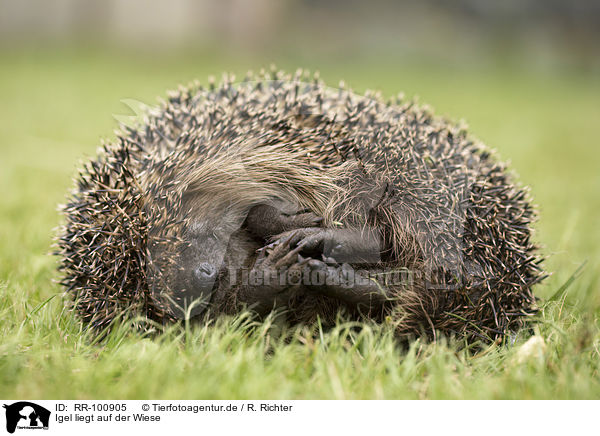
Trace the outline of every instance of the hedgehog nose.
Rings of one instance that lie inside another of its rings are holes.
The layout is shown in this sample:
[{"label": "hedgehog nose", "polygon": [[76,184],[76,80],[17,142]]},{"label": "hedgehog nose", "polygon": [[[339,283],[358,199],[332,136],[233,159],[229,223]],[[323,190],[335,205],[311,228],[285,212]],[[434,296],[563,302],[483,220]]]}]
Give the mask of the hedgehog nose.
[{"label": "hedgehog nose", "polygon": [[200,281],[205,282],[213,280],[216,276],[217,270],[214,265],[205,262],[200,264],[197,268],[195,272],[197,277]]}]

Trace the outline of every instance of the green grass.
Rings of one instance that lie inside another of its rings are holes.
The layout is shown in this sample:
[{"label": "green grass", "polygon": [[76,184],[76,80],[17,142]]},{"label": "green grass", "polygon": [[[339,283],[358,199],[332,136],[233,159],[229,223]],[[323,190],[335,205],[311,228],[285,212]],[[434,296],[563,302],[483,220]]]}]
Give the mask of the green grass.
[{"label": "green grass", "polygon": [[[468,121],[472,132],[510,161],[524,183],[530,185],[541,215],[535,239],[544,244],[552,277],[534,290],[543,304],[535,342],[524,346],[528,336],[519,334],[515,343],[487,348],[476,354],[461,350],[457,343],[415,341],[408,350],[397,347],[388,328],[368,324],[359,331],[344,323],[332,331],[320,332],[316,326],[286,330],[268,321],[257,325],[244,316],[223,319],[210,326],[178,326],[157,337],[145,337],[121,327],[100,343],[95,343],[73,316],[64,310],[64,298],[56,282],[56,259],[48,255],[59,217],[56,208],[69,188],[78,160],[93,156],[101,138],[110,138],[116,125],[111,115],[129,113],[120,100],[128,98],[151,103],[168,88],[226,70],[238,72],[266,65],[273,59],[227,59],[199,54],[149,58],[98,51],[67,50],[47,52],[26,50],[0,53],[0,187],[0,398],[11,398],[573,398],[600,398],[600,297],[598,275],[600,263],[600,187],[598,123],[600,119],[600,83],[594,75],[566,70],[551,73],[527,70],[508,64],[464,67],[416,62],[346,64],[286,59],[279,61],[283,67],[316,66],[333,86],[342,78],[355,89],[378,88],[387,96],[401,91],[433,106],[437,113]],[[578,275],[572,275],[585,260],[587,264]]]}]

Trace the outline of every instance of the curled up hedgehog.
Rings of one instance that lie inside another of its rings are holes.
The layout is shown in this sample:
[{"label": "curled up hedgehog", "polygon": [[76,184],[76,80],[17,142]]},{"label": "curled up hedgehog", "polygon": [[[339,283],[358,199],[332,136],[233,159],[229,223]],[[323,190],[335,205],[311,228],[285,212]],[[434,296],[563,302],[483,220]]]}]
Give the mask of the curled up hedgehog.
[{"label": "curled up hedgehog", "polygon": [[190,317],[213,316],[249,309],[262,316],[277,308],[293,323],[314,321],[333,322],[341,309],[351,318],[392,322],[400,337],[433,336],[438,332],[494,341],[519,328],[536,309],[531,287],[544,277],[531,235],[532,209],[526,191],[514,185],[504,166],[461,128],[402,98],[387,102],[377,95],[357,96],[348,90],[327,88],[318,78],[299,72],[292,76],[273,70],[234,84],[232,77],[207,88],[195,85],[171,93],[159,107],[148,109],[143,120],[133,127],[122,127],[115,141],[101,149],[100,154],[79,172],[75,189],[64,208],[66,220],[58,240],[64,286],[74,298],[74,306],[85,322],[102,329],[124,312],[162,323]]}]

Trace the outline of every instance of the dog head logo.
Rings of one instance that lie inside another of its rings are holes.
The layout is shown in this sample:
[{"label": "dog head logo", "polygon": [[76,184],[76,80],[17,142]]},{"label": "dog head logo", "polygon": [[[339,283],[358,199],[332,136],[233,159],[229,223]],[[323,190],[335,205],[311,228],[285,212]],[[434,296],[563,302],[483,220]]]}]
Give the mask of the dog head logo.
[{"label": "dog head logo", "polygon": [[51,412],[45,408],[30,402],[23,401],[3,406],[6,410],[6,428],[9,433],[14,433],[15,429],[48,429],[50,416]]}]

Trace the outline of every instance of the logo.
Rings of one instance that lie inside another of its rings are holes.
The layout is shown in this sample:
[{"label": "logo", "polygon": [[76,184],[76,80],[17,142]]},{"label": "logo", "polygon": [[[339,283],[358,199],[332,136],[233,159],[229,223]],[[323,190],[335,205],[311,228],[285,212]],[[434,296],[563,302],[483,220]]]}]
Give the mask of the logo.
[{"label": "logo", "polygon": [[2,405],[6,410],[6,428],[9,433],[14,433],[16,429],[48,429],[50,416],[51,412],[43,407],[31,402],[22,401],[7,405]]}]

